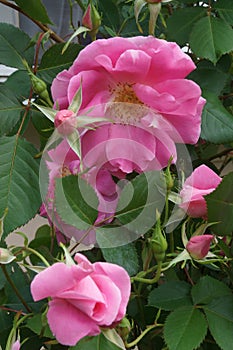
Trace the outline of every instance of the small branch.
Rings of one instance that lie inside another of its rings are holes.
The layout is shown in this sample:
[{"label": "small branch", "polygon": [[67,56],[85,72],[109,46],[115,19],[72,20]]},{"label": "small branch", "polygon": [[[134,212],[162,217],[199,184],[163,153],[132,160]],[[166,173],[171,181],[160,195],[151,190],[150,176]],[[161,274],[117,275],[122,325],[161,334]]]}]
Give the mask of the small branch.
[{"label": "small branch", "polygon": [[24,306],[26,310],[30,313],[32,312],[32,311],[22,296],[19,292],[17,288],[12,280],[9,275],[6,269],[5,265],[2,264],[0,265],[5,276],[8,282],[11,286],[17,296]]},{"label": "small branch", "polygon": [[211,161],[215,159],[218,158],[219,158],[226,155],[231,152],[233,151],[233,148],[229,148],[225,150],[215,155],[214,155],[207,160]]},{"label": "small branch", "polygon": [[4,5],[14,9],[15,10],[23,14],[24,15],[37,25],[41,30],[45,32],[49,32],[50,33],[50,37],[56,42],[60,43],[64,43],[65,41],[53,31],[47,26],[38,21],[34,19],[29,15],[21,9],[21,8],[14,4],[9,2],[6,0],[0,0],[0,3],[4,4]]}]

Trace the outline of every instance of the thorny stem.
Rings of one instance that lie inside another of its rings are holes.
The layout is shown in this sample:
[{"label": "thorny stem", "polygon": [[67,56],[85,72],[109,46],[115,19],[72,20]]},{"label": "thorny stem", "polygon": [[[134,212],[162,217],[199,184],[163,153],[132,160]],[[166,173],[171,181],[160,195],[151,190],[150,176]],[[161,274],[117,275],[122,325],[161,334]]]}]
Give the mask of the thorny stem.
[{"label": "thorny stem", "polygon": [[0,3],[4,4],[4,5],[14,9],[19,12],[26,16],[28,18],[33,22],[41,29],[45,32],[50,32],[50,37],[56,42],[60,43],[64,43],[65,41],[53,31],[47,26],[41,23],[40,21],[36,20],[29,15],[21,9],[21,8],[14,4],[6,0],[0,0]]},{"label": "thorny stem", "polygon": [[2,264],[0,265],[4,274],[6,279],[11,286],[17,296],[24,306],[26,310],[30,313],[32,312],[32,311],[22,296],[19,292],[17,288],[12,280],[9,275],[5,266],[5,265]]},{"label": "thorny stem", "polygon": [[46,33],[40,33],[39,37],[36,44],[36,49],[35,53],[34,66],[33,73],[36,74],[37,69],[38,65],[39,53],[39,49],[44,36],[45,36]]},{"label": "thorny stem", "polygon": [[[0,309],[5,311],[10,312],[19,313],[19,310],[17,310],[10,308],[5,307],[1,305],[0,304]],[[20,310],[20,314],[24,316],[24,315],[28,315]]]}]

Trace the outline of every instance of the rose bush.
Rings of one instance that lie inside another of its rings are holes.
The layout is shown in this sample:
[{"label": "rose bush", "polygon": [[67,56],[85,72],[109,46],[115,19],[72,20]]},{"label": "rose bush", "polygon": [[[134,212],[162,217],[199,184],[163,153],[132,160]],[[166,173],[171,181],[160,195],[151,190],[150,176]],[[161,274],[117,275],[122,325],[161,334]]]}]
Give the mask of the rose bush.
[{"label": "rose bush", "polygon": [[92,336],[101,333],[100,327],[108,327],[120,321],[125,315],[130,293],[130,279],[126,271],[119,266],[112,264],[99,262],[91,264],[86,257],[81,254],[76,254],[74,259],[79,264],[68,266],[63,263],[57,263],[39,273],[32,282],[31,287],[32,295],[35,301],[50,297],[48,313],[47,315],[50,328],[59,342],[64,345],[74,345],[83,337],[88,335]]},{"label": "rose bush", "polygon": [[[189,1],[185,0],[89,0],[60,0],[59,6],[47,13],[52,2],[48,0],[10,1],[0,0],[0,11],[10,8],[20,13],[18,22],[21,27],[25,16],[38,27],[38,33],[28,35],[20,29],[6,23],[0,23],[0,274],[0,350],[95,350],[99,349],[178,350],[229,350],[233,341],[232,291],[233,287],[233,199],[232,148],[233,140],[232,117],[232,96],[233,38],[232,17],[228,0]],[[6,78],[2,64],[13,68],[11,76]],[[60,30],[65,17],[70,21]],[[57,15],[60,10],[61,17],[58,24]],[[48,217],[42,221],[38,214]],[[25,226],[36,215],[36,220]]]}]

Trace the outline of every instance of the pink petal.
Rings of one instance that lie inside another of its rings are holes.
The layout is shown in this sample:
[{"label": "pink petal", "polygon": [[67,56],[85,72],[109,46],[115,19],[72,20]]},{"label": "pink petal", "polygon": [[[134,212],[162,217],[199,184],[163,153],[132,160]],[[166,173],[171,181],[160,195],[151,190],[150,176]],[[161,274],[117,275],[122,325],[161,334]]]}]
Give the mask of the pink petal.
[{"label": "pink petal", "polygon": [[49,302],[49,308],[47,316],[49,325],[52,332],[58,341],[61,345],[74,346],[82,338],[89,335],[92,336],[99,334],[100,330],[96,323],[92,321],[89,317],[82,313],[82,312],[66,301],[61,299],[54,299]]},{"label": "pink petal", "polygon": [[121,293],[121,302],[120,307],[118,311],[118,314],[115,320],[117,322],[121,320],[124,316],[126,312],[126,308],[129,300],[131,289],[131,285],[130,278],[126,270],[119,266],[114,264],[97,262],[98,263],[94,263],[94,270],[99,274],[104,274],[109,277],[112,282],[118,287]]},{"label": "pink petal", "polygon": [[106,39],[101,39],[94,41],[91,45],[87,45],[80,53],[78,57],[74,62],[74,69],[76,74],[82,70],[86,70],[98,68],[102,68],[105,70],[106,61],[103,60],[103,57],[99,62],[99,55],[103,56],[104,55],[106,56],[108,61],[111,60],[112,66],[115,66],[117,60],[122,53],[129,49],[135,48],[137,46],[132,44],[130,41],[120,37],[116,37],[112,38]]},{"label": "pink petal", "polygon": [[63,109],[68,108],[69,104],[67,95],[67,91],[70,79],[72,78],[72,75],[70,71],[65,70],[61,72],[60,72],[53,81],[51,88],[51,92],[54,101],[55,109],[57,104],[58,104],[59,109]]},{"label": "pink petal", "polygon": [[79,87],[82,81],[82,104],[81,109],[89,106],[93,106],[106,103],[106,101],[110,99],[109,81],[107,77],[104,74],[94,70],[87,71],[83,71],[78,74],[73,76],[70,80],[67,92],[69,102],[70,104]]},{"label": "pink petal", "polygon": [[[135,84],[134,90],[138,98],[153,110],[163,116],[171,126],[174,131],[173,134],[173,138],[175,142],[186,143],[196,143],[199,137],[200,133],[201,112],[205,101],[204,99],[200,98],[200,89],[195,83],[189,82],[186,85],[185,80],[179,81],[176,83],[182,87],[178,93],[175,89],[169,93],[169,89],[162,91],[158,91],[149,86],[139,84]],[[194,90],[193,95],[184,91],[190,86],[191,90]],[[174,86],[173,82],[168,82],[170,83],[169,87]]]},{"label": "pink petal", "polygon": [[[56,296],[61,292],[72,287],[74,282],[72,268],[63,263],[55,263],[55,264],[47,268],[35,276],[31,284],[31,292],[34,300],[37,301],[49,297]],[[62,278],[62,283],[60,282]]]},{"label": "pink petal", "polygon": [[115,70],[114,68],[115,77],[119,81],[124,81],[130,83],[134,83],[135,81],[135,76],[137,81],[144,81],[147,74],[150,68],[151,62],[151,57],[147,54],[144,52],[140,50],[136,50],[130,49],[132,50],[128,50],[121,54],[119,58],[116,63]]},{"label": "pink petal", "polygon": [[[49,297],[54,297],[58,296],[62,293],[71,288],[83,278],[87,276],[91,272],[84,269],[80,266],[76,265],[69,266],[64,263],[56,263],[51,266],[47,268],[35,276],[31,284],[31,292],[34,300],[37,301]],[[62,283],[60,282],[62,278]]]},{"label": "pink petal", "polygon": [[106,325],[106,326],[110,325],[116,320],[118,313],[118,311],[121,306],[121,301],[122,303],[121,296],[121,292],[114,282],[107,276],[103,275],[93,274],[93,276],[92,277],[99,289],[102,293],[105,299],[105,303],[106,309],[104,313],[103,310],[96,310],[95,314],[93,315],[93,319],[94,319],[101,325]]},{"label": "pink petal", "polygon": [[213,189],[217,187],[223,179],[217,175],[214,171],[205,165],[203,164],[195,169],[191,175],[191,176],[186,179],[185,184],[185,185],[189,185],[202,190],[209,189]]}]

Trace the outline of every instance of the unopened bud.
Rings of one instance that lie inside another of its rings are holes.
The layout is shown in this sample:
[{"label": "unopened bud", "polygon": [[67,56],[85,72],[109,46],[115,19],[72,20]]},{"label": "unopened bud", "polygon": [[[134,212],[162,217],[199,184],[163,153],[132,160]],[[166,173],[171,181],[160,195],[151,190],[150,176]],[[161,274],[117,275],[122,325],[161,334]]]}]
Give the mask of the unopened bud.
[{"label": "unopened bud", "polygon": [[189,253],[192,258],[197,259],[197,260],[202,259],[208,254],[210,247],[210,245],[213,239],[213,235],[209,235],[207,234],[205,235],[193,236],[189,241],[186,246],[186,249]]},{"label": "unopened bud", "polygon": [[73,111],[64,109],[57,112],[57,113],[54,120],[54,124],[60,134],[65,136],[70,134],[73,133],[76,127],[76,117],[74,112]]},{"label": "unopened bud", "polygon": [[163,233],[162,234],[160,219],[158,213],[156,214],[157,218],[156,225],[154,231],[150,240],[150,245],[153,252],[154,256],[157,261],[157,262],[162,261],[163,261],[166,255],[166,251],[168,246],[167,241]]},{"label": "unopened bud", "polygon": [[93,41],[94,39],[95,41],[96,35],[101,24],[101,18],[96,8],[93,4],[92,1],[90,1],[84,14],[82,20],[82,25],[90,29],[90,31],[89,33]]},{"label": "unopened bud", "polygon": [[131,330],[131,325],[129,321],[125,316],[118,325],[117,327],[119,335],[121,336],[123,340],[126,340],[127,339],[129,334]]},{"label": "unopened bud", "polygon": [[165,177],[167,189],[167,190],[169,193],[172,188],[173,188],[174,182],[171,172],[170,168],[170,164],[169,164],[165,172]]},{"label": "unopened bud", "polygon": [[4,248],[0,248],[0,264],[7,264],[11,263],[15,258],[16,260],[16,257],[10,253],[10,251]]},{"label": "unopened bud", "polygon": [[30,75],[32,86],[34,92],[39,95],[40,98],[50,106],[52,106],[52,102],[51,102],[47,88],[47,87],[46,83],[35,75],[36,74],[30,73]]}]

